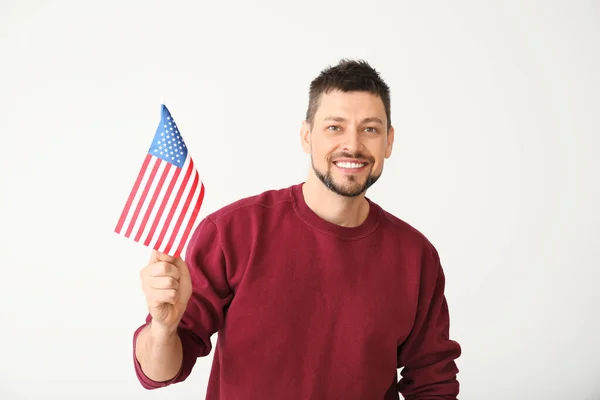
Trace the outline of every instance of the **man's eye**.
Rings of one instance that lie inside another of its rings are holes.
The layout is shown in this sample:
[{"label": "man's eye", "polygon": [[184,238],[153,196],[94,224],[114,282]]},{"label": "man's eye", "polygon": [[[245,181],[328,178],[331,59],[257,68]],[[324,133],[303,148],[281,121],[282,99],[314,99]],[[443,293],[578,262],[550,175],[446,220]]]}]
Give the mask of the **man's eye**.
[{"label": "man's eye", "polygon": [[377,129],[373,127],[367,127],[364,129],[368,132],[372,133],[376,133],[377,131]]},{"label": "man's eye", "polygon": [[329,125],[328,130],[332,130],[335,131],[339,130],[339,127],[337,126],[330,126]]}]

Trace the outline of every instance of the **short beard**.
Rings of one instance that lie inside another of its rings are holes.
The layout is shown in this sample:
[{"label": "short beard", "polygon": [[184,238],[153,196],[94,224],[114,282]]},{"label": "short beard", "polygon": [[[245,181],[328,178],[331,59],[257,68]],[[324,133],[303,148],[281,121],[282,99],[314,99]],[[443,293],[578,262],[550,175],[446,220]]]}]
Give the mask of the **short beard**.
[{"label": "short beard", "polygon": [[[381,174],[375,175],[370,174],[363,185],[354,189],[347,189],[335,183],[331,174],[331,168],[328,168],[327,172],[323,173],[318,170],[315,165],[311,153],[311,162],[313,171],[320,180],[328,189],[337,194],[346,197],[357,197],[365,192],[380,178]],[[352,176],[351,179],[355,179]]]}]

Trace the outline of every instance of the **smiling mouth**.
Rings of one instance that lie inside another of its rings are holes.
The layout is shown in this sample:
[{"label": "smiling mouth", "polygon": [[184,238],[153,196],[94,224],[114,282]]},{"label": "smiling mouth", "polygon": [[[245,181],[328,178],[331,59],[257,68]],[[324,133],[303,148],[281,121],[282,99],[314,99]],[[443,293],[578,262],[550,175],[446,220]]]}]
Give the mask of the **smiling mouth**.
[{"label": "smiling mouth", "polygon": [[359,169],[365,166],[366,164],[367,163],[359,162],[351,162],[342,161],[338,162],[332,162],[338,167],[344,169]]}]

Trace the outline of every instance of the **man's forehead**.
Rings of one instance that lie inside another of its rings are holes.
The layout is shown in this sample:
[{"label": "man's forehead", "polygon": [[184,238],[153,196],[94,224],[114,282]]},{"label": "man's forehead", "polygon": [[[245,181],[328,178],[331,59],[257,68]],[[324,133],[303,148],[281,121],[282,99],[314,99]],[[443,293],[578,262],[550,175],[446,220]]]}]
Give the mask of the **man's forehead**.
[{"label": "man's forehead", "polygon": [[319,105],[316,114],[321,118],[327,118],[333,112],[345,113],[343,112],[358,113],[375,114],[379,116],[385,117],[385,108],[383,102],[380,97],[375,94],[369,92],[361,91],[344,92],[336,90],[328,93],[322,93],[319,99]]}]

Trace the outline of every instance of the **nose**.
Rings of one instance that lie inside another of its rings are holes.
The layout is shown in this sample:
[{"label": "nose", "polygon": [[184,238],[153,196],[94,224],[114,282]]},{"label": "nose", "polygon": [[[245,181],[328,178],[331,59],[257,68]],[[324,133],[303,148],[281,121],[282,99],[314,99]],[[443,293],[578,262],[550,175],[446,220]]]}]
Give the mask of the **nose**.
[{"label": "nose", "polygon": [[360,150],[361,144],[359,136],[359,132],[355,129],[348,129],[344,137],[344,141],[341,147],[346,151],[351,153],[355,153]]}]

